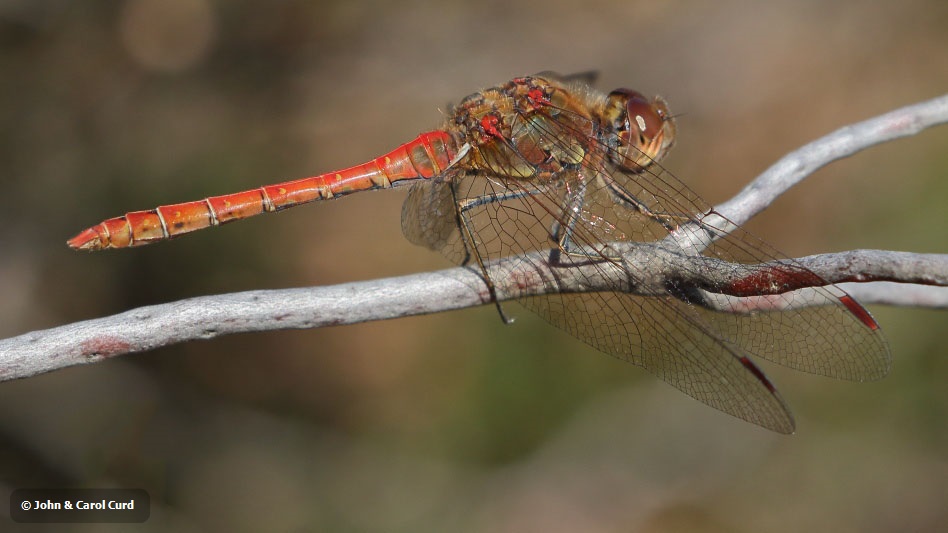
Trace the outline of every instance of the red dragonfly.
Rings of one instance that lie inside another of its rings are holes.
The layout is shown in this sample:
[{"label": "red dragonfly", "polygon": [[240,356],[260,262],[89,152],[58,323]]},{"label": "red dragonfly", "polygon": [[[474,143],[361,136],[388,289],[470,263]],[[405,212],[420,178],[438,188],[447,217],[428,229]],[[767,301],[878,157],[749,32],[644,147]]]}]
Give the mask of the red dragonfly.
[{"label": "red dragonfly", "polygon": [[[691,190],[657,163],[674,144],[676,127],[665,101],[622,88],[603,95],[591,87],[592,75],[561,76],[544,74],[519,78],[465,97],[448,115],[441,129],[425,133],[379,158],[348,169],[237,193],[128,213],[88,228],[67,242],[74,249],[95,250],[143,245],[263,213],[360,191],[412,184],[402,212],[402,229],[409,241],[441,252],[454,262],[479,268],[494,296],[488,265],[502,258],[519,257],[529,265],[590,278],[618,270],[629,287],[652,285],[648,293],[632,290],[558,291],[520,298],[521,303],[554,325],[602,351],[642,367],[701,402],[758,425],[787,434],[794,430],[793,416],[774,386],[751,359],[753,355],[799,370],[849,380],[877,380],[889,372],[890,352],[878,325],[868,312],[847,294],[791,260],[783,258],[768,245],[720,216]],[[680,252],[730,270],[732,281],[706,282],[698,288],[676,277],[655,286],[648,265],[621,259],[628,249],[654,250],[688,231],[705,241],[678,248]],[[776,261],[783,267],[753,271],[754,265]],[[728,313],[714,305],[723,298],[733,300]],[[558,289],[560,280],[554,273],[550,288]],[[809,298],[797,289],[808,286]]]}]

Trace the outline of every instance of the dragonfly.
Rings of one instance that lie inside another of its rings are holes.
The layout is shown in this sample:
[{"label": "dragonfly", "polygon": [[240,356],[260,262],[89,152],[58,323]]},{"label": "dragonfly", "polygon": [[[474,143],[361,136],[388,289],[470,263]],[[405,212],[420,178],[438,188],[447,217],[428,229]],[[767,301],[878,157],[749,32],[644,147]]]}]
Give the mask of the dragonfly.
[{"label": "dragonfly", "polygon": [[[853,381],[878,380],[887,374],[892,356],[879,325],[851,296],[722,216],[659,163],[674,145],[677,124],[664,99],[622,88],[604,94],[593,87],[594,74],[566,76],[546,73],[516,78],[468,96],[446,113],[441,129],[426,132],[382,156],[351,168],[221,196],[127,213],[88,228],[68,241],[70,248],[89,251],[145,245],[252,216],[368,190],[410,186],[402,211],[402,232],[411,242],[440,252],[455,263],[478,270],[503,318],[507,320],[495,290],[501,283],[491,265],[508,257],[519,258],[521,266],[549,273],[546,290],[519,293],[518,301],[553,325],[605,353],[640,366],[695,399],[738,418],[781,433],[792,433],[796,426],[789,406],[753,359],[760,358],[798,370]],[[656,280],[652,265],[668,255],[688,260],[679,264],[684,274]],[[687,281],[713,267],[727,275],[698,284]],[[593,288],[579,291],[566,286],[567,276]],[[597,285],[599,277],[621,278],[616,286]],[[625,260],[631,250],[644,260]]]}]

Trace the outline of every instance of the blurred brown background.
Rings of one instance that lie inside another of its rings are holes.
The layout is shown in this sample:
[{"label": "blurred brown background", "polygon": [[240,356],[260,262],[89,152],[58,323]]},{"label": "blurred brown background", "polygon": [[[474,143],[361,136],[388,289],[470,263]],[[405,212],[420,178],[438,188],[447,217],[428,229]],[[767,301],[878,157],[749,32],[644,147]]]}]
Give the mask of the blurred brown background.
[{"label": "blurred brown background", "polygon": [[[408,2],[146,0],[87,2],[4,0],[0,10],[0,336],[9,336],[195,295],[364,280],[447,267],[441,257],[406,243],[398,230],[402,191],[367,194],[251,220],[151,247],[93,255],[70,252],[63,241],[86,226],[127,211],[245,189],[360,163],[440,124],[441,110],[480,88],[533,72],[599,70],[602,89],[624,86],[664,95],[680,118],[679,143],[665,165],[714,203],[723,201],[782,154],[843,125],[948,91],[948,6],[941,0],[884,2],[771,2],[749,10],[746,2]],[[874,307],[895,353],[892,375],[880,383],[851,384],[765,366],[795,410],[799,434],[785,438],[704,407],[638,369],[597,353],[513,305],[516,325],[503,327],[492,308],[322,330],[245,335],[184,345],[0,385],[0,482],[5,496],[13,488],[67,486],[146,488],[152,496],[152,517],[142,530],[315,531],[931,531],[948,529],[947,318],[944,312]],[[754,221],[750,228],[791,256],[864,247],[946,253],[948,127],[867,151],[821,171]]]}]

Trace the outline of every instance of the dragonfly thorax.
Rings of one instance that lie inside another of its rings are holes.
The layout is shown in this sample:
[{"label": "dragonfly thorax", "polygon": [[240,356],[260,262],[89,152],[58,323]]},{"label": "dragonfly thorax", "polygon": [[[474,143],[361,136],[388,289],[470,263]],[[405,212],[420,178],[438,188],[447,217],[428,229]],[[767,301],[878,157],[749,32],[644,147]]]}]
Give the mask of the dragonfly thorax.
[{"label": "dragonfly thorax", "polygon": [[520,179],[544,179],[583,162],[589,152],[590,144],[597,141],[597,122],[580,100],[568,98],[563,86],[540,77],[516,78],[502,87],[490,88],[465,98],[455,109],[448,128],[458,141],[458,145],[470,145],[470,151],[466,164],[473,170],[490,172],[495,175]]}]

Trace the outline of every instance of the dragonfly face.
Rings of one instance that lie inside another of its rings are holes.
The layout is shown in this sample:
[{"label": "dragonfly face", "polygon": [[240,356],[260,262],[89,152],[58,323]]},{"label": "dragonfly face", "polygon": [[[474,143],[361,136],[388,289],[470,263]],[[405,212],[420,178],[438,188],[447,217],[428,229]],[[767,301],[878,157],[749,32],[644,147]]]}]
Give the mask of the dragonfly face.
[{"label": "dragonfly face", "polygon": [[612,162],[625,170],[635,173],[640,172],[665,155],[674,144],[676,128],[665,101],[659,97],[650,101],[639,92],[627,89],[618,89],[609,93],[603,116],[603,129],[609,135],[615,137],[608,142],[616,148],[611,153]]}]

